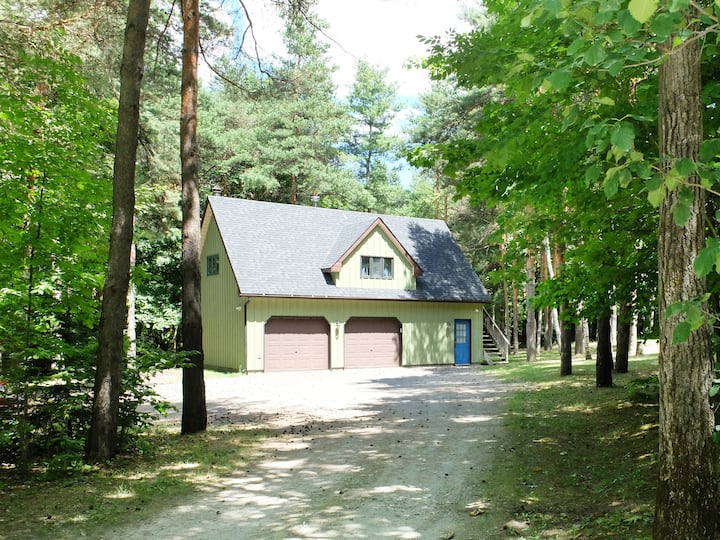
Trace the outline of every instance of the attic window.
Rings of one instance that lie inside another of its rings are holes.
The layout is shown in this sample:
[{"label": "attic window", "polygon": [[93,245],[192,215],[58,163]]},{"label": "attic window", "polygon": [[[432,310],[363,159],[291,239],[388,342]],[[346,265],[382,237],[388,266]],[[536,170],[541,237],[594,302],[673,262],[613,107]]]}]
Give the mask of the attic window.
[{"label": "attic window", "polygon": [[215,254],[213,255],[208,255],[206,259],[206,264],[207,264],[206,268],[208,276],[219,275],[219,254]]},{"label": "attic window", "polygon": [[393,259],[384,257],[375,257],[361,256],[361,278],[382,279],[393,279]]}]

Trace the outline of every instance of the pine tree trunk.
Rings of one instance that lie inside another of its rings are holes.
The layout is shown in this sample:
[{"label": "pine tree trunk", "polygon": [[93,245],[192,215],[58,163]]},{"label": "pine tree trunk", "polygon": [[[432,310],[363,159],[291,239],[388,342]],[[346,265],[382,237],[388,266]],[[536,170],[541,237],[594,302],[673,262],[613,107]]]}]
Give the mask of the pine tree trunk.
[{"label": "pine tree trunk", "polygon": [[[666,317],[666,308],[676,302],[699,297],[706,292],[705,282],[694,274],[692,263],[704,243],[703,210],[705,194],[697,185],[698,179],[691,176],[687,181],[694,196],[686,226],[678,227],[673,218],[673,210],[678,201],[678,190],[669,193],[661,205],[658,242],[660,342],[659,367],[660,390],[659,457],[659,476],[656,494],[654,537],[665,539],[707,539],[720,537],[720,514],[717,509],[718,499],[717,449],[711,439],[714,425],[713,413],[708,400],[712,364],[711,330],[708,324],[695,331],[683,343],[673,343],[673,331],[682,316]],[[684,157],[696,159],[703,136],[699,40],[690,40],[675,48],[659,68],[659,127],[661,156],[668,159],[667,168],[672,167],[672,159]]]},{"label": "pine tree trunk", "polygon": [[527,278],[527,309],[526,332],[526,359],[530,362],[535,361],[537,357],[537,341],[538,327],[535,315],[535,311],[533,305],[533,300],[535,293],[535,267],[534,258],[529,253],[526,264]]},{"label": "pine tree trunk", "polygon": [[183,50],[181,104],[181,134],[182,194],[183,232],[182,266],[182,350],[191,352],[189,359],[191,366],[183,368],[183,400],[181,430],[183,434],[206,430],[207,422],[204,376],[204,361],[202,343],[202,324],[200,304],[200,247],[201,239],[199,193],[199,156],[197,140],[197,104],[198,90],[197,67],[199,47],[199,25],[200,17],[198,0],[182,0],[183,34]]},{"label": "pine tree trunk", "polygon": [[609,313],[600,317],[597,322],[597,344],[596,367],[596,387],[612,387],[613,382],[612,377],[613,363],[611,339],[611,332],[610,311]]},{"label": "pine tree trunk", "polygon": [[129,5],[120,75],[121,84],[119,101],[113,186],[113,214],[107,272],[103,290],[91,424],[86,445],[85,460],[90,463],[102,463],[117,453],[117,435],[122,367],[125,358],[124,343],[124,332],[127,320],[127,298],[130,281],[130,268],[135,198],[134,192],[141,84],[143,75],[144,53],[149,15],[150,0],[130,0]]}]

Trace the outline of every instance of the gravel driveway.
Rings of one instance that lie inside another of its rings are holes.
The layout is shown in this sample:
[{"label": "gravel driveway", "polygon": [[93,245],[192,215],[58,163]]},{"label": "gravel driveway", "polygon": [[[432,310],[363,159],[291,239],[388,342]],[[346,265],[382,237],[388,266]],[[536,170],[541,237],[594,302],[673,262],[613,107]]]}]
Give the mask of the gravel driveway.
[{"label": "gravel driveway", "polygon": [[[249,469],[239,470],[209,492],[198,493],[157,518],[114,533],[125,539],[343,539],[356,538],[377,539],[452,538],[462,540],[504,537],[495,520],[484,514],[485,498],[492,487],[488,472],[492,459],[500,453],[503,431],[501,416],[507,388],[476,368],[438,367],[434,368],[401,368],[295,373],[272,373],[206,378],[209,419],[211,424],[233,423],[242,426],[280,428],[284,435],[263,442],[260,455]],[[175,403],[180,401],[181,391],[178,382],[158,385],[159,392]]]}]

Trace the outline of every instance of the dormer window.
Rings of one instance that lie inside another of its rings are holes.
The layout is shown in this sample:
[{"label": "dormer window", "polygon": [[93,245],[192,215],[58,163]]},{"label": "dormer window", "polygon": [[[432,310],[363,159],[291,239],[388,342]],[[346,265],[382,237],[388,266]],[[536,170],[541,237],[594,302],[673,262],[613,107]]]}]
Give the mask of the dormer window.
[{"label": "dormer window", "polygon": [[385,257],[377,257],[361,256],[361,278],[380,279],[393,279],[393,259]]}]

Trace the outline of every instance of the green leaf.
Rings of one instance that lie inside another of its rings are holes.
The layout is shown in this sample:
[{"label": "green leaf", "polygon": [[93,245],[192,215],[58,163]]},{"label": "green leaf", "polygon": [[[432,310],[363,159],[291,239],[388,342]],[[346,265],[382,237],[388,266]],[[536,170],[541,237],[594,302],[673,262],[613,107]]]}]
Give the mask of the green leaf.
[{"label": "green leaf", "polygon": [[553,16],[558,17],[562,9],[562,0],[543,0],[543,4],[546,10],[550,12]]},{"label": "green leaf", "polygon": [[611,98],[607,96],[602,96],[600,97],[594,98],[593,101],[602,105],[614,106],[615,105],[615,101]]},{"label": "green leaf", "polygon": [[660,42],[664,41],[672,34],[675,29],[676,19],[673,15],[667,13],[663,13],[654,18],[651,24],[651,29],[656,35],[655,41]]},{"label": "green leaf", "polygon": [[633,147],[635,134],[633,125],[627,122],[621,122],[615,125],[611,132],[611,143],[622,151],[625,152],[629,152]]},{"label": "green leaf", "polygon": [[694,200],[694,196],[691,190],[684,187],[679,192],[677,201],[673,209],[673,215],[675,223],[680,227],[684,227],[691,215],[692,204]]},{"label": "green leaf", "polygon": [[702,142],[699,154],[700,161],[708,163],[716,159],[720,154],[720,139],[709,139]]},{"label": "green leaf", "polygon": [[648,192],[648,200],[653,207],[657,208],[661,204],[665,197],[666,193],[666,188],[663,179],[656,176],[647,181],[646,188]]},{"label": "green leaf", "polygon": [[683,321],[678,323],[674,330],[673,335],[673,344],[683,343],[689,338],[692,331],[691,324],[685,321]]},{"label": "green leaf", "polygon": [[609,170],[603,185],[604,192],[607,198],[610,199],[614,197],[617,193],[619,186],[618,174],[611,174],[611,171],[618,168],[614,168]]},{"label": "green leaf", "polygon": [[562,69],[554,72],[548,78],[554,89],[559,91],[565,89],[569,84],[571,80],[571,73],[567,70]]},{"label": "green leaf", "polygon": [[673,317],[681,313],[684,309],[684,302],[676,302],[666,307],[666,316],[668,319]]},{"label": "green leaf", "polygon": [[711,273],[714,265],[718,269],[720,269],[720,239],[716,238],[708,238],[706,241],[706,247],[701,250],[696,257],[693,263],[693,268],[696,275],[700,277],[704,277]]},{"label": "green leaf", "polygon": [[625,63],[622,58],[618,58],[609,62],[607,66],[608,72],[611,76],[615,77],[624,69]]},{"label": "green leaf", "polygon": [[533,63],[535,62],[535,58],[534,56],[530,54],[525,52],[520,52],[517,56],[520,61],[528,63]]},{"label": "green leaf", "polygon": [[710,390],[709,391],[709,397],[712,397],[710,398],[717,396],[720,391],[720,386],[711,386]]},{"label": "green leaf", "polygon": [[647,22],[653,16],[657,9],[659,1],[657,0],[629,0],[628,9],[633,18],[642,24]]},{"label": "green leaf", "polygon": [[665,185],[670,192],[674,190],[686,180],[686,176],[681,174],[677,169],[678,168],[673,167],[666,175],[665,180]]},{"label": "green leaf", "polygon": [[618,21],[620,24],[623,32],[628,36],[634,36],[638,33],[641,28],[641,24],[634,18],[628,10],[623,10],[618,13]]},{"label": "green leaf", "polygon": [[603,62],[606,57],[606,53],[605,49],[601,43],[596,42],[586,51],[583,57],[584,62],[590,66],[595,67],[599,65]]},{"label": "green leaf", "polygon": [[695,163],[692,159],[686,158],[680,158],[675,162],[675,167],[680,175],[687,177],[695,173],[696,171],[696,167]]},{"label": "green leaf", "polygon": [[573,41],[569,46],[567,50],[567,55],[571,57],[575,57],[586,45],[586,40],[578,38]]},{"label": "green leaf", "polygon": [[597,181],[600,176],[601,172],[600,167],[596,164],[594,164],[588,168],[585,173],[585,180],[588,185],[592,184]]},{"label": "green leaf", "polygon": [[682,11],[688,8],[690,4],[690,0],[671,0],[669,8],[669,12],[675,12]]}]

